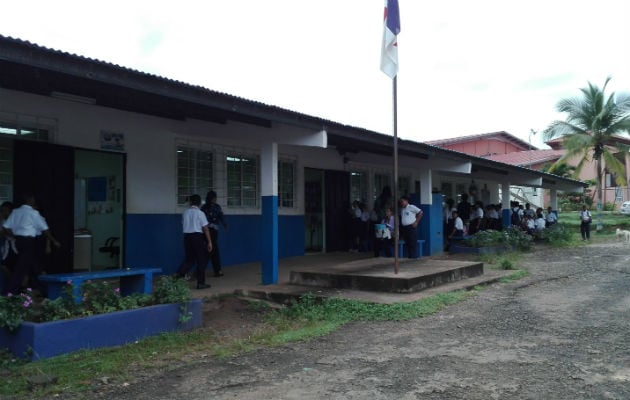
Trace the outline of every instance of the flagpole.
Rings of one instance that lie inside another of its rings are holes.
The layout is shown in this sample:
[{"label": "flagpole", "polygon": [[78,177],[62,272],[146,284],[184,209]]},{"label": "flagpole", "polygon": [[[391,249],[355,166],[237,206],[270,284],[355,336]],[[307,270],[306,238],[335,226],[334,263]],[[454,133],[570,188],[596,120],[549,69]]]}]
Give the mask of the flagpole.
[{"label": "flagpole", "polygon": [[393,113],[393,158],[394,162],[393,169],[393,178],[394,218],[394,270],[395,274],[398,274],[399,244],[398,246],[399,238],[399,226],[398,219],[399,221],[398,204],[398,161],[397,118],[397,75],[392,79]]}]

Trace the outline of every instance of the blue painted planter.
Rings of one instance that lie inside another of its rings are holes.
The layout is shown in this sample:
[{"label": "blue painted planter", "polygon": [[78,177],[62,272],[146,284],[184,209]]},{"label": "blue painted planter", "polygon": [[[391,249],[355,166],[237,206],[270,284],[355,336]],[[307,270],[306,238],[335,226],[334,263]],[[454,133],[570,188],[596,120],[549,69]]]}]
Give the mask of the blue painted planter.
[{"label": "blue painted planter", "polygon": [[187,311],[193,315],[188,321],[182,324],[179,323],[180,311],[180,304],[165,304],[80,318],[40,323],[24,322],[16,332],[11,333],[4,329],[0,329],[0,348],[8,348],[15,356],[35,360],[51,357],[83,349],[91,349],[123,345],[143,338],[161,333],[188,330],[202,326],[201,299],[195,299],[187,302]]}]

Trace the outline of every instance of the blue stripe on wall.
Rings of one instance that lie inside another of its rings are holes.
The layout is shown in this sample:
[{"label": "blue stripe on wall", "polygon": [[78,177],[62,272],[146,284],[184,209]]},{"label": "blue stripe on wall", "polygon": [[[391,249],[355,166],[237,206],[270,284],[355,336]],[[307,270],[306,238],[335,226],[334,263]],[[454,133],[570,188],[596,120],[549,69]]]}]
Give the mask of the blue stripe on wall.
[{"label": "blue stripe on wall", "polygon": [[[125,242],[125,260],[126,266],[135,267],[160,267],[166,275],[174,273],[181,262],[183,257],[183,239],[181,231],[181,214],[127,214]],[[219,243],[223,267],[233,265],[261,261],[262,253],[261,241],[262,229],[262,220],[260,215],[226,215],[228,230],[222,229],[219,234]],[[278,217],[279,244],[278,256],[282,258],[304,255],[305,231],[304,216],[282,216]]]}]

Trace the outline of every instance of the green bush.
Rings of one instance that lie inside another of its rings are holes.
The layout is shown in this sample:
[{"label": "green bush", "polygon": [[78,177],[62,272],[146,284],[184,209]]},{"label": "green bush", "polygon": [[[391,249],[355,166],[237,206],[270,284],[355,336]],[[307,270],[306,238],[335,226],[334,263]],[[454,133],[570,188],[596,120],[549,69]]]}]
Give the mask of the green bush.
[{"label": "green bush", "polygon": [[477,232],[462,244],[471,247],[490,247],[503,246],[510,247],[517,250],[524,251],[529,250],[531,246],[532,237],[518,227],[514,226],[511,226],[502,231],[490,230]]},{"label": "green bush", "polygon": [[542,233],[542,239],[554,246],[565,246],[571,243],[574,233],[574,229],[570,229],[567,225],[562,223],[558,223],[551,226],[545,229]]}]

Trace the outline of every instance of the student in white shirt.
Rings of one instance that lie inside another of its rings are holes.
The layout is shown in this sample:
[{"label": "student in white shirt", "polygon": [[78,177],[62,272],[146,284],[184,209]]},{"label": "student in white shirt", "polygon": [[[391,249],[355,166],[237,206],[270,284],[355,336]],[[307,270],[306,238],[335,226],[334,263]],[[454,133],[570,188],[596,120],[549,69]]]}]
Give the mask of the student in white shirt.
[{"label": "student in white shirt", "polygon": [[558,220],[557,215],[557,214],[552,211],[552,207],[550,205],[547,209],[546,222],[546,227],[549,227],[557,223]]},{"label": "student in white shirt", "polygon": [[592,217],[590,211],[588,210],[586,205],[583,205],[582,210],[580,213],[580,217],[581,223],[580,228],[582,240],[590,240],[590,225],[592,221]]},{"label": "student in white shirt", "polygon": [[200,210],[201,198],[198,194],[194,194],[189,197],[190,207],[183,212],[182,219],[182,228],[184,235],[184,244],[185,256],[175,275],[176,278],[184,277],[187,272],[196,264],[197,270],[197,289],[203,289],[211,287],[205,281],[205,273],[209,255],[212,251],[213,246],[208,226],[209,224],[206,216],[204,212]]},{"label": "student in white shirt", "polygon": [[409,258],[417,258],[417,227],[423,215],[423,211],[414,205],[409,203],[409,198],[406,196],[402,196],[400,200],[401,210],[401,221],[400,234],[406,245]]},{"label": "student in white shirt", "polygon": [[40,252],[38,246],[37,236],[42,234],[56,247],[60,246],[59,242],[53,237],[45,220],[36,209],[36,201],[33,195],[29,194],[24,196],[24,204],[20,207],[13,210],[7,219],[2,225],[8,237],[15,239],[16,249],[17,249],[16,264],[7,291],[9,293],[16,294],[20,292],[24,277],[28,277],[31,284],[44,294],[45,288],[40,284],[36,276],[40,273],[39,258]]}]

